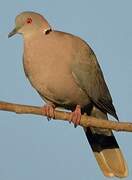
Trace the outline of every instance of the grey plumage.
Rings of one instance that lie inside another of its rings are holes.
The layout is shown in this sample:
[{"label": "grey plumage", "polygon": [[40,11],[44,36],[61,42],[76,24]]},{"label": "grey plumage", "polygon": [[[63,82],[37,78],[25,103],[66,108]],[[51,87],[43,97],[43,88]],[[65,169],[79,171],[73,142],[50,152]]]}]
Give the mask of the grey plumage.
[{"label": "grey plumage", "polygon": [[[16,21],[16,28],[9,35],[9,37],[16,33],[22,34],[24,38],[24,69],[27,77],[32,85],[39,93],[44,100],[49,104],[62,107],[69,109],[73,111],[78,104],[81,108],[82,112],[95,117],[107,119],[107,112],[113,116],[118,119],[115,109],[113,105],[111,96],[107,86],[104,79],[103,74],[99,65],[96,57],[94,53],[87,43],[80,38],[71,34],[63,32],[53,30],[47,21],[44,17],[37,13],[31,12],[24,12],[17,16]],[[111,131],[97,128],[87,128],[89,129],[84,129],[88,140],[90,144],[95,156],[98,163],[103,172],[107,176],[114,176],[123,177],[127,176],[128,172],[126,164],[120,149],[114,136]]]}]

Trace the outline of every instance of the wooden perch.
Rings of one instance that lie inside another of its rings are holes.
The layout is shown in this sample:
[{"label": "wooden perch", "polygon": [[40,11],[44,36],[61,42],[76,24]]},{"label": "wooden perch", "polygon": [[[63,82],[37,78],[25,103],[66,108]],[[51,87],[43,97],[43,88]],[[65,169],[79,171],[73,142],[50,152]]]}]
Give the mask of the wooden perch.
[{"label": "wooden perch", "polygon": [[[117,131],[123,131],[132,132],[132,123],[120,122],[113,121],[111,120],[107,121],[102,119],[98,119],[90,116],[82,115],[81,119],[80,126],[85,127],[97,127],[102,128],[109,129]],[[0,110],[7,111],[16,112],[14,113],[23,114],[30,114],[41,115],[45,115],[43,114],[42,113],[42,109],[41,107],[33,106],[23,105],[11,103],[5,102],[0,102]],[[55,120],[60,120],[69,121],[70,113],[68,112],[61,111],[55,110]]]}]

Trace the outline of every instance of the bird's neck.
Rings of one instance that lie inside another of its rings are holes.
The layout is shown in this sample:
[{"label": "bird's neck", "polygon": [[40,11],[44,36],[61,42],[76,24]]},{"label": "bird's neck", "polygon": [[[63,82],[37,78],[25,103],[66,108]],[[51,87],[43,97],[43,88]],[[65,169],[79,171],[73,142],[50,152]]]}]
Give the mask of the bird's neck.
[{"label": "bird's neck", "polygon": [[40,35],[46,36],[52,32],[53,30],[49,24],[45,25],[44,25],[38,28],[31,29],[33,30],[25,33],[23,33],[23,36],[25,40],[30,39],[31,39],[37,35],[38,36],[42,36]]}]

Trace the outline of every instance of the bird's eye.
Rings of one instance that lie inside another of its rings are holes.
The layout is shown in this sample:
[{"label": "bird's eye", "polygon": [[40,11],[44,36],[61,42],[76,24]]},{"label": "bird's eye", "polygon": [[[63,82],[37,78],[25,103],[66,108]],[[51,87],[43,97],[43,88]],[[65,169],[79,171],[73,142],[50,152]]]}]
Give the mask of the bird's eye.
[{"label": "bird's eye", "polygon": [[31,24],[32,22],[32,18],[27,18],[26,22],[28,23],[26,24]]}]

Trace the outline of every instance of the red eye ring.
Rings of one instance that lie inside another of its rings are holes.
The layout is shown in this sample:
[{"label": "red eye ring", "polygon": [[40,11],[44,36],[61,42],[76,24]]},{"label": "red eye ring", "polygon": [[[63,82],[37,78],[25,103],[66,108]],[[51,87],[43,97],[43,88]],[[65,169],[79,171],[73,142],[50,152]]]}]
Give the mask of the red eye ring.
[{"label": "red eye ring", "polygon": [[31,24],[32,22],[32,18],[27,18],[26,22],[28,23],[26,24]]}]

